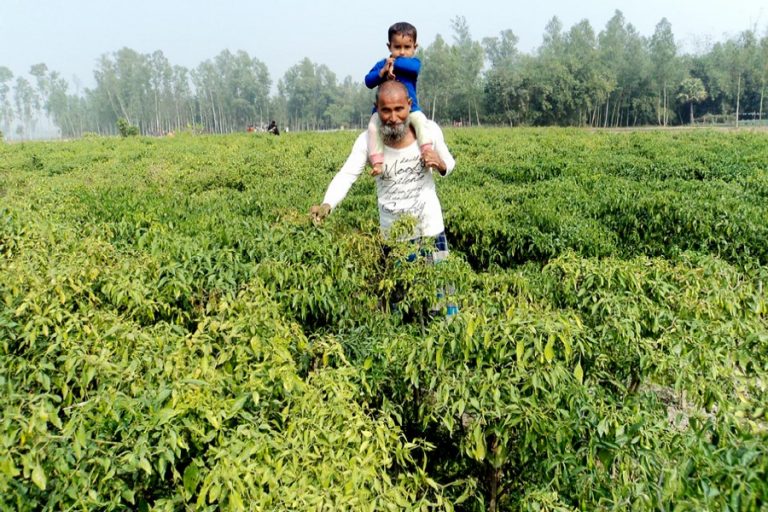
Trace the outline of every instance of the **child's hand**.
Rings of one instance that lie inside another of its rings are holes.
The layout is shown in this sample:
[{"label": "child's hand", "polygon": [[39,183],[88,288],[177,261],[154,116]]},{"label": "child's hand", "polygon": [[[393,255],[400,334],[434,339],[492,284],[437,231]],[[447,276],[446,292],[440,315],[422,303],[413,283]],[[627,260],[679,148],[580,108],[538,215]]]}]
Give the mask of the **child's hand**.
[{"label": "child's hand", "polygon": [[394,66],[395,56],[389,56],[386,60],[385,64],[381,71],[380,76],[388,80],[391,80],[395,78],[394,70]]}]

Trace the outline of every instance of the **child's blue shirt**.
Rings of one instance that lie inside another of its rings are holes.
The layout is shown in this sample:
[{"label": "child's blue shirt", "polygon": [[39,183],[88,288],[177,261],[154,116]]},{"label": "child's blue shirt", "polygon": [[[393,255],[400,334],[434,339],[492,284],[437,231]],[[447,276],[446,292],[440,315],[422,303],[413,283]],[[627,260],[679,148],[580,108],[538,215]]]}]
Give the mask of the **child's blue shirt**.
[{"label": "child's blue shirt", "polygon": [[[393,70],[397,80],[405,85],[412,103],[411,110],[413,112],[421,110],[418,103],[416,88],[416,84],[421,65],[420,60],[416,57],[397,57],[394,62],[394,68]],[[368,88],[373,89],[377,87],[387,79],[379,75],[380,71],[386,63],[386,59],[382,59],[373,67],[365,77],[365,83]]]}]

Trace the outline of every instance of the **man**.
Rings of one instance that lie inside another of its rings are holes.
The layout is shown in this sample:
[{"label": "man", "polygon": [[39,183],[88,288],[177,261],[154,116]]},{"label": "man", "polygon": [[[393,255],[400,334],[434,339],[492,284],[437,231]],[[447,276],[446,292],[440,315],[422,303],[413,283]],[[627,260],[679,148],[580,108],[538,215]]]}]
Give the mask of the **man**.
[{"label": "man", "polygon": [[[380,227],[383,235],[388,238],[393,224],[403,216],[410,216],[415,220],[413,232],[397,237],[402,240],[430,237],[435,239],[438,251],[447,251],[441,206],[435,190],[434,173],[446,176],[454,169],[455,161],[445,144],[441,130],[434,122],[428,121],[427,126],[434,144],[432,149],[420,150],[413,127],[409,124],[411,101],[404,85],[396,81],[387,81],[380,85],[376,94],[376,107],[382,125],[381,133],[384,143],[384,170],[376,179]],[[346,162],[330,183],[322,204],[311,206],[310,215],[315,224],[321,222],[346,195],[352,185],[362,173],[367,163],[367,142],[368,132],[364,132],[358,137]]]}]

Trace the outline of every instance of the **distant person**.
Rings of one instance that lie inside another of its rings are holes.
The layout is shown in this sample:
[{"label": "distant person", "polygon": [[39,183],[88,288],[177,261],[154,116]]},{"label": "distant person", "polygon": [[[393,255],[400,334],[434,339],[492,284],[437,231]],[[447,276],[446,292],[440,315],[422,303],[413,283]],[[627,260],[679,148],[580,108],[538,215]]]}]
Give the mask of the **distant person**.
[{"label": "distant person", "polygon": [[[432,141],[425,129],[428,119],[421,110],[418,103],[416,89],[416,84],[421,65],[419,59],[413,56],[418,48],[417,39],[417,29],[408,22],[398,22],[389,27],[387,47],[390,53],[388,57],[376,63],[365,77],[365,83],[368,88],[373,89],[390,80],[395,80],[402,83],[406,88],[411,104],[410,124],[414,129],[421,153],[432,148]],[[368,127],[368,158],[372,167],[371,176],[378,176],[383,172],[384,148],[380,132],[381,124],[375,108],[370,119]]]},{"label": "distant person", "polygon": [[267,128],[267,132],[276,135],[280,135],[280,132],[274,120],[272,120],[270,124],[269,124]]}]

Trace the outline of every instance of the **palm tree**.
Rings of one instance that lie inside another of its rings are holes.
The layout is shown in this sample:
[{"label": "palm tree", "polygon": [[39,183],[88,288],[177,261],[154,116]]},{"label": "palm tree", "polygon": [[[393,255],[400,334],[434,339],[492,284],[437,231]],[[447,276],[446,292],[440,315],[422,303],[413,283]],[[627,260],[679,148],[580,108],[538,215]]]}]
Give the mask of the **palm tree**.
[{"label": "palm tree", "polygon": [[683,80],[680,86],[677,98],[683,104],[689,104],[690,112],[690,124],[694,124],[694,118],[693,107],[694,103],[699,103],[705,100],[708,95],[705,87],[701,79],[689,76],[689,77]]}]

